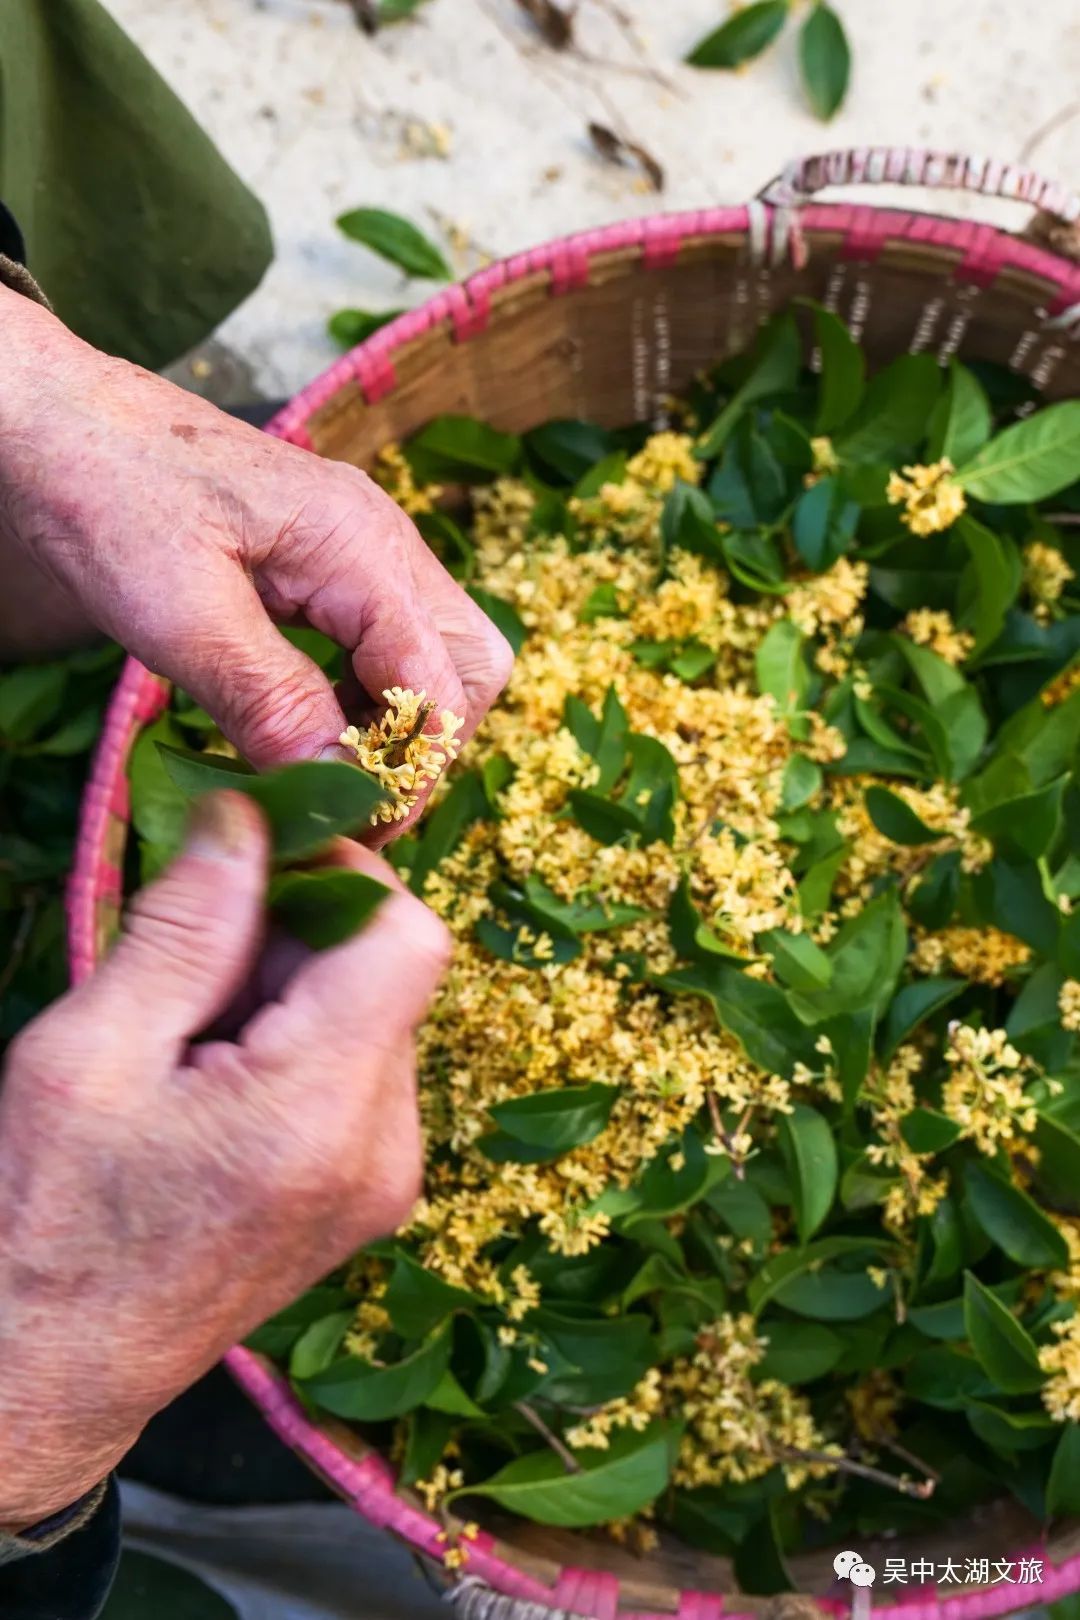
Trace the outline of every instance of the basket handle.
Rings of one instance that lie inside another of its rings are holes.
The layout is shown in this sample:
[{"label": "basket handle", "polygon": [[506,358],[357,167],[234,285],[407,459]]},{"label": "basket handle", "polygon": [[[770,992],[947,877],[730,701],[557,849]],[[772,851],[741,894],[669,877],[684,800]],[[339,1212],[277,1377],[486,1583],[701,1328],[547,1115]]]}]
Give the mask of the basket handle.
[{"label": "basket handle", "polygon": [[951,190],[961,190],[1026,202],[1068,226],[1080,219],[1080,196],[1057,182],[1050,181],[1030,169],[990,159],[904,147],[865,147],[836,150],[795,160],[757,194],[763,202],[785,209],[795,209],[826,186],[888,183]]}]

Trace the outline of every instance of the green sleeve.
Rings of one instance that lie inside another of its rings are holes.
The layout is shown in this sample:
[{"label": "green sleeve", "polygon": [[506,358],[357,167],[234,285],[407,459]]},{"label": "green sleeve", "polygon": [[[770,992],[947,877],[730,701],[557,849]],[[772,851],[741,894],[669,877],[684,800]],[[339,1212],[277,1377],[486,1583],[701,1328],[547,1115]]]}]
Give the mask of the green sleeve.
[{"label": "green sleeve", "polygon": [[153,68],[96,0],[0,0],[0,197],[17,219],[26,239],[29,266],[63,320],[93,345],[157,370],[202,340],[257,285],[273,254],[266,213]]}]

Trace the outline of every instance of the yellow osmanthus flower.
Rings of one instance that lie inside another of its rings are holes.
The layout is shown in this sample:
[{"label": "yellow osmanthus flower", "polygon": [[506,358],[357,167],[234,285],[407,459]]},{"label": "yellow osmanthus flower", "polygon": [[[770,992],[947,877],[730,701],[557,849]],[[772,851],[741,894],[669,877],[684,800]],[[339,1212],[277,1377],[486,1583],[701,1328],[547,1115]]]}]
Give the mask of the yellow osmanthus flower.
[{"label": "yellow osmanthus flower", "polygon": [[1032,952],[1025,943],[993,926],[979,928],[957,925],[921,935],[914,944],[909,960],[916,971],[930,975],[952,970],[975,982],[997,987],[1006,982],[1010,975],[1029,961]]},{"label": "yellow osmanthus flower", "polygon": [[1062,1024],[1065,1029],[1073,1033],[1080,1033],[1080,980],[1068,979],[1062,984],[1058,1001]]},{"label": "yellow osmanthus flower", "polygon": [[875,1369],[845,1392],[857,1434],[872,1445],[884,1438],[893,1438],[898,1434],[897,1412],[901,1403],[901,1393],[893,1376],[881,1369]]},{"label": "yellow osmanthus flower", "polygon": [[847,636],[856,636],[862,628],[862,618],[857,614],[869,584],[869,569],[867,563],[841,558],[822,574],[798,581],[784,597],[785,612],[805,634],[811,635],[824,628],[842,626]]},{"label": "yellow osmanthus flower", "polygon": [[916,535],[925,537],[949,528],[966,510],[966,497],[963,488],[952,476],[956,468],[947,457],[928,465],[910,465],[890,474],[885,495],[890,504],[903,506],[902,521]]},{"label": "yellow osmanthus flower", "polygon": [[1056,1342],[1041,1348],[1039,1352],[1040,1365],[1048,1377],[1041,1393],[1044,1405],[1054,1420],[1061,1423],[1080,1421],[1080,1313],[1067,1321],[1054,1323],[1052,1330],[1056,1337]]},{"label": "yellow osmanthus flower", "polygon": [[437,486],[417,486],[410,466],[399,446],[390,444],[380,452],[376,458],[372,473],[374,479],[406,513],[414,516],[432,511],[442,490]]},{"label": "yellow osmanthus flower", "polygon": [[1041,693],[1041,700],[1045,707],[1055,707],[1064,702],[1075,692],[1080,689],[1080,659],[1047,685]]},{"label": "yellow osmanthus flower", "polygon": [[812,458],[812,468],[804,481],[809,486],[826,476],[832,475],[839,470],[840,462],[831,438],[825,435],[811,437],[810,446]]},{"label": "yellow osmanthus flower", "polygon": [[689,435],[671,431],[663,431],[650,437],[640,451],[628,460],[626,470],[629,478],[648,488],[665,494],[670,492],[677,480],[695,485],[699,484],[705,465],[694,453],[694,442]]},{"label": "yellow osmanthus flower", "polygon": [[609,1449],[611,1433],[628,1428],[641,1433],[664,1409],[664,1389],[663,1374],[659,1368],[652,1368],[629,1395],[609,1402],[590,1415],[585,1421],[567,1430],[565,1435],[566,1443],[573,1449]]},{"label": "yellow osmanthus flower", "polygon": [[1057,548],[1042,541],[1035,540],[1029,543],[1023,550],[1023,574],[1025,587],[1035,605],[1036,617],[1045,621],[1050,615],[1051,608],[1062,596],[1067,585],[1076,578],[1075,571]]},{"label": "yellow osmanthus flower", "polygon": [[952,1026],[945,1056],[950,1071],[942,1092],[942,1109],[986,1155],[995,1155],[999,1148],[1016,1148],[1037,1128],[1037,1110],[1024,1089],[1033,1068],[1010,1043],[1003,1029],[978,1029],[965,1025]]},{"label": "yellow osmanthus flower", "polygon": [[775,1379],[754,1380],[751,1375],[765,1353],[768,1340],[759,1336],[752,1315],[725,1316],[698,1333],[696,1352],[675,1362],[664,1377],[665,1390],[686,1423],[672,1482],[688,1488],[749,1482],[781,1464],[789,1489],[795,1490],[808,1479],[827,1477],[832,1465],[824,1459],[828,1451],[814,1423],[807,1399]]},{"label": "yellow osmanthus flower", "polygon": [[908,636],[919,645],[925,646],[954,667],[962,663],[970,656],[975,644],[975,637],[970,632],[957,629],[948,612],[921,608],[910,611],[898,627],[899,632]]},{"label": "yellow osmanthus flower", "polygon": [[444,709],[438,717],[439,731],[433,734],[425,730],[435,706],[425,703],[425,693],[393,686],[382,693],[388,705],[381,719],[373,722],[363,733],[351,725],[341,735],[338,743],[354,752],[358,763],[394,796],[371,815],[372,824],[403,820],[417,801],[424,786],[437,780],[446,766],[456,758],[460,745],[456,735],[465,721]]},{"label": "yellow osmanthus flower", "polygon": [[905,1142],[900,1123],[917,1105],[913,1080],[924,1064],[922,1054],[914,1044],[904,1044],[898,1048],[884,1071],[874,1066],[864,1086],[864,1094],[871,1107],[871,1115],[875,1138],[865,1149],[870,1164],[895,1176],[885,1195],[883,1215],[885,1227],[899,1235],[903,1234],[917,1217],[931,1215],[948,1191],[947,1177],[931,1177],[926,1169],[933,1155],[917,1153]]},{"label": "yellow osmanthus flower", "polygon": [[434,1468],[428,1477],[416,1481],[413,1488],[429,1512],[434,1511],[452,1491],[461,1487],[464,1483],[464,1476],[461,1470],[448,1468],[444,1463],[440,1462]]}]

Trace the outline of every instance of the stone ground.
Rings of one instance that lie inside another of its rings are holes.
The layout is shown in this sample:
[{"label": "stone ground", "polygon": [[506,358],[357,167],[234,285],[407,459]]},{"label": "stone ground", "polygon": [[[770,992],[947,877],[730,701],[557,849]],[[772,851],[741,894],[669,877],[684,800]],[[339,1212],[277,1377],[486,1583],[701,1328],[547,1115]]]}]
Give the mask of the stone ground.
[{"label": "stone ground", "polygon": [[[728,0],[579,0],[575,49],[560,53],[543,44],[516,0],[426,0],[415,19],[365,37],[348,0],[105,0],[108,6],[179,92],[271,210],[278,258],[257,293],[225,323],[207,375],[184,378],[224,399],[292,393],[325,366],[337,351],[325,334],[325,318],[344,303],[376,310],[423,299],[429,287],[411,282],[338,234],[334,216],[359,204],[389,207],[410,217],[444,246],[458,271],[565,232],[651,211],[744,201],[792,157],[830,146],[877,143],[924,144],[1034,162],[1057,177],[1080,181],[1080,10],[1074,0],[913,0],[886,6],[878,0],[836,0],[854,43],[855,74],[849,102],[828,128],[803,106],[797,82],[794,27],[767,56],[740,74],[702,72],[680,64],[688,49],[726,13]],[[591,119],[641,143],[665,170],[665,189],[657,196],[639,175],[598,157],[586,134]],[[987,207],[973,198],[958,198],[958,212]],[[1006,222],[1016,214],[992,205],[987,214]]]}]

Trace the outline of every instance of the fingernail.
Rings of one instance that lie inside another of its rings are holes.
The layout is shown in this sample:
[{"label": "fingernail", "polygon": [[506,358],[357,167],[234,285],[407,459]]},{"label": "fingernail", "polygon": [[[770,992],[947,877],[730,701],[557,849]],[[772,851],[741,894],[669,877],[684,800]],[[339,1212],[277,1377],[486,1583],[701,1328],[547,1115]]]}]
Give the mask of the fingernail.
[{"label": "fingernail", "polygon": [[356,763],[356,755],[338,744],[331,744],[324,747],[317,756],[320,762]]},{"label": "fingernail", "polygon": [[241,796],[230,792],[212,792],[201,797],[195,802],[190,816],[185,844],[186,852],[205,858],[220,861],[235,861],[244,857],[250,846],[250,825]]}]

